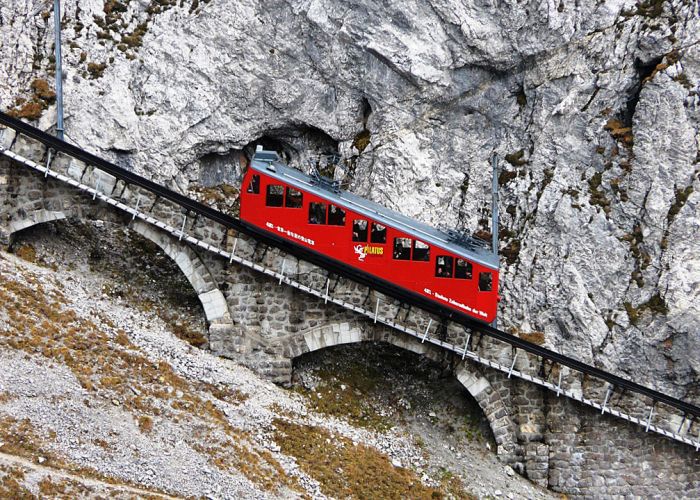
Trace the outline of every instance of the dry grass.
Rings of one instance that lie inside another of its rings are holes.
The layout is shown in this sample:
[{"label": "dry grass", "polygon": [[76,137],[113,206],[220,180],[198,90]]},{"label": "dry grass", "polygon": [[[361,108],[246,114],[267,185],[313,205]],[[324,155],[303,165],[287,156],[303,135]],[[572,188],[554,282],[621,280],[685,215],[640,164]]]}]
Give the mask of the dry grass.
[{"label": "dry grass", "polygon": [[22,485],[25,478],[25,471],[19,467],[0,465],[0,498],[4,498],[16,500],[27,500],[37,498],[31,492]]},{"label": "dry grass", "polygon": [[544,332],[538,331],[532,332],[518,332],[518,336],[522,339],[528,342],[538,345],[544,345],[545,341],[545,336]]},{"label": "dry grass", "polygon": [[275,427],[275,439],[285,454],[295,457],[301,469],[319,482],[323,493],[337,498],[375,498],[398,499],[402,498],[423,499],[444,498],[443,492],[424,486],[416,475],[408,469],[393,467],[387,456],[380,453],[375,449],[361,444],[355,445],[347,438],[333,435],[321,428],[293,423],[285,420],[277,419],[273,422]]},{"label": "dry grass", "polygon": [[346,420],[357,426],[383,432],[393,427],[391,419],[377,412],[371,403],[372,396],[382,378],[381,373],[373,367],[355,364],[340,372],[323,368],[316,373],[323,382],[313,390],[301,387],[294,389],[306,397],[314,410],[319,413]]},{"label": "dry grass", "polygon": [[29,262],[33,263],[37,263],[37,256],[35,248],[30,244],[25,244],[16,249],[15,254],[22,259]]},{"label": "dry grass", "polygon": [[[0,315],[5,314],[8,320],[0,332],[0,344],[35,355],[40,355],[64,365],[70,369],[85,390],[106,399],[118,401],[122,407],[136,416],[139,427],[145,433],[154,432],[153,417],[170,418],[174,421],[189,421],[205,430],[205,436],[226,435],[220,449],[204,449],[214,464],[240,471],[256,484],[271,490],[287,486],[292,483],[275,459],[265,452],[256,451],[247,435],[229,424],[227,418],[214,401],[238,404],[248,397],[239,391],[222,386],[201,383],[193,384],[177,374],[169,364],[163,361],[155,362],[142,355],[123,330],[101,327],[89,320],[77,316],[67,305],[66,297],[60,292],[43,286],[35,276],[24,272],[22,282],[7,275],[0,276]],[[61,463],[60,467],[71,470],[76,468],[64,463],[50,454],[39,437],[31,433],[28,422],[7,422],[3,429],[13,431],[0,434],[0,440],[13,447],[13,453],[31,458],[41,454],[48,460]],[[198,440],[193,436],[190,445],[199,445]]]}]

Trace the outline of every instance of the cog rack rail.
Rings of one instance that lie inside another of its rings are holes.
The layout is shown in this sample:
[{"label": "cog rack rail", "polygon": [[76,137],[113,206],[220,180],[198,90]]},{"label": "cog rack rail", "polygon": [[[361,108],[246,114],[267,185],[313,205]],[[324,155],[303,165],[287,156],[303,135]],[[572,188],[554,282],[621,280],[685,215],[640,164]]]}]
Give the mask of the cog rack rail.
[{"label": "cog rack rail", "polygon": [[[385,282],[374,279],[315,253],[295,246],[282,239],[262,233],[239,219],[229,216],[109,162],[0,112],[0,124],[38,142],[57,153],[62,153],[111,175],[129,185],[137,186],[205,218],[270,245],[340,276],[345,277],[408,304],[438,315],[467,328],[472,332],[464,346],[457,346],[430,335],[430,325],[422,332],[379,315],[379,300],[372,310],[330,295],[328,288],[319,291],[284,274],[284,265],[278,272],[235,253],[235,244],[232,252],[184,233],[184,228],[177,228],[123,202],[109,194],[100,192],[99,185],[90,186],[50,168],[50,162],[45,166],[5,148],[0,144],[0,155],[34,170],[46,177],[51,177],[80,190],[101,201],[159,228],[181,240],[266,275],[290,286],[364,316],[371,320],[402,332],[421,341],[452,352],[463,360],[468,359],[479,364],[537,385],[596,409],[640,426],[647,432],[651,431],[692,446],[700,452],[700,432],[696,438],[690,435],[692,424],[700,418],[700,407],[665,394],[504,332],[395,288]],[[603,402],[584,397],[582,391],[563,388],[560,374],[558,384],[515,368],[519,349],[545,360],[609,383]],[[475,331],[515,347],[512,363],[508,366],[498,361],[484,357],[469,348],[469,339]],[[646,419],[609,407],[610,397],[615,390],[622,390],[646,396],[652,400]],[[675,432],[670,421],[664,426],[654,420],[656,403],[662,403],[680,412],[677,418],[681,422]]]}]

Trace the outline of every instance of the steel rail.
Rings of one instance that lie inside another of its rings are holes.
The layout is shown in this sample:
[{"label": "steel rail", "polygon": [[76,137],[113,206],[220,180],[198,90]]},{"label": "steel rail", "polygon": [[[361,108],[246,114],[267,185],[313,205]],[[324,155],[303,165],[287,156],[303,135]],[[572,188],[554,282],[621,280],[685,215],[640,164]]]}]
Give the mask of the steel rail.
[{"label": "steel rail", "polygon": [[540,357],[602,380],[614,386],[649,397],[654,402],[663,403],[682,411],[689,416],[700,417],[700,407],[613,374],[557,352],[529,342],[480,322],[466,315],[430,301],[419,295],[357,270],[348,265],[325,256],[258,229],[240,220],[225,214],[96,156],[82,149],[61,140],[23,122],[0,112],[0,123],[21,134],[36,140],[48,147],[104,171],[129,184],[141,187],[190,211],[201,215],[224,226],[246,234],[332,272],[370,287],[385,294],[428,311]]}]

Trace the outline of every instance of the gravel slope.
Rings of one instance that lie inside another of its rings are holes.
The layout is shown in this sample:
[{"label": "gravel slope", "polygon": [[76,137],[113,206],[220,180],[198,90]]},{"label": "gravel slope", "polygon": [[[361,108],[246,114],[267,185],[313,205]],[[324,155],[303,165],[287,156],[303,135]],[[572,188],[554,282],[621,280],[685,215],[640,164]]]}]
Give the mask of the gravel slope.
[{"label": "gravel slope", "polygon": [[[489,448],[488,427],[436,368],[380,346],[332,351],[301,359],[296,368],[298,383],[291,391],[262,380],[248,370],[193,346],[172,333],[196,342],[204,327],[198,308],[173,264],[142,240],[121,227],[100,221],[88,225],[54,224],[27,231],[13,245],[14,254],[0,252],[0,429],[0,493],[15,497],[23,489],[30,494],[53,497],[58,484],[70,497],[141,494],[235,498],[361,496],[363,483],[379,485],[387,495],[464,498],[492,496],[542,498],[553,496],[501,466]],[[381,425],[368,425],[360,418],[339,418],[338,407],[319,405],[319,398],[338,390],[353,393],[349,404],[361,407]],[[357,375],[349,380],[342,375],[352,372]]]}]

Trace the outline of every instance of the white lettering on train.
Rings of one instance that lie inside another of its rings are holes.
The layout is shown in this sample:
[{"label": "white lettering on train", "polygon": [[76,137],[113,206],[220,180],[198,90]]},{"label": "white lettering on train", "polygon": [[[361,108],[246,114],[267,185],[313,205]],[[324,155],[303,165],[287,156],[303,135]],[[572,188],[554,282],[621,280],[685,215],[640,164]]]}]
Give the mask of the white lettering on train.
[{"label": "white lettering on train", "polygon": [[282,226],[276,225],[270,222],[266,222],[266,228],[273,229],[280,233],[292,238],[296,239],[305,243],[312,246],[315,246],[315,241],[302,235],[297,234],[297,233],[284,228]]}]

